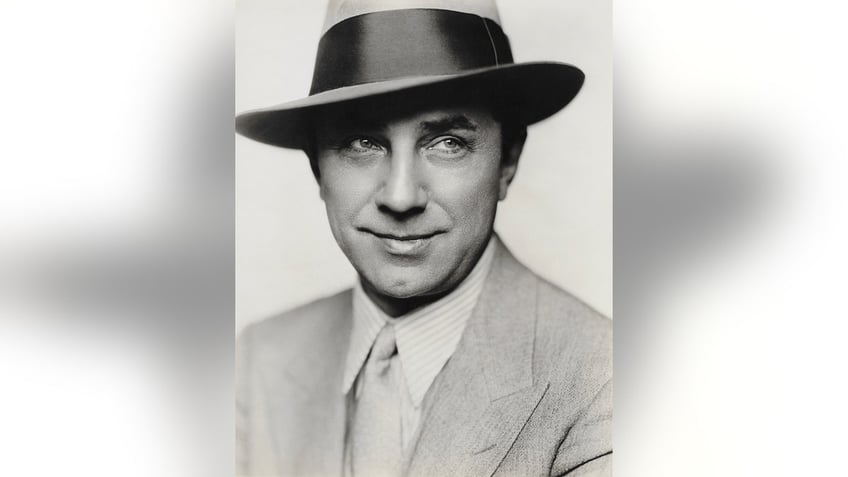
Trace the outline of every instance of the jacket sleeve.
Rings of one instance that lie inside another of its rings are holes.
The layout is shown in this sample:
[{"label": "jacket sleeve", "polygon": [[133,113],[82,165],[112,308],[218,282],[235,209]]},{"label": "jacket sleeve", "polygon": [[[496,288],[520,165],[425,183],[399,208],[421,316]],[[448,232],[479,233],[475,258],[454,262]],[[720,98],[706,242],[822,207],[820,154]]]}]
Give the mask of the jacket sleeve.
[{"label": "jacket sleeve", "polygon": [[551,469],[551,474],[556,476],[581,477],[612,476],[612,447],[611,443],[612,429],[612,382],[610,378],[602,387],[574,425],[568,431],[563,441],[560,445]]}]

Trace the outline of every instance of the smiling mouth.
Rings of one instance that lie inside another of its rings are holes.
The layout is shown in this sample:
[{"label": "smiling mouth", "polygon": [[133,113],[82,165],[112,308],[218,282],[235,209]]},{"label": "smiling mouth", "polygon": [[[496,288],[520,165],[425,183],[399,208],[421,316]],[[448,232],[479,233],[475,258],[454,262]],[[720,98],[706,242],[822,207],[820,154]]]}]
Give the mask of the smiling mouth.
[{"label": "smiling mouth", "polygon": [[390,254],[397,255],[411,255],[420,252],[429,245],[430,239],[444,232],[438,231],[429,233],[417,234],[406,234],[384,233],[374,231],[369,229],[361,228],[360,231],[368,233],[380,240]]},{"label": "smiling mouth", "polygon": [[422,234],[403,234],[405,235],[386,233],[381,233],[373,231],[366,229],[362,229],[365,231],[380,238],[398,241],[412,241],[428,239],[432,237],[442,232],[437,232]]}]

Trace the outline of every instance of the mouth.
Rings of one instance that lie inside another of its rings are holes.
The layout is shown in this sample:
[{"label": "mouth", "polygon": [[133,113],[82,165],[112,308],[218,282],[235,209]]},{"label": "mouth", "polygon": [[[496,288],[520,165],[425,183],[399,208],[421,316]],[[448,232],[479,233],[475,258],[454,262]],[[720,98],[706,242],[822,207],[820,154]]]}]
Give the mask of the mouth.
[{"label": "mouth", "polygon": [[424,233],[387,233],[374,231],[366,228],[361,228],[360,231],[365,232],[373,236],[379,240],[390,254],[397,255],[411,255],[423,251],[430,243],[433,238],[445,232],[439,231]]},{"label": "mouth", "polygon": [[370,233],[375,236],[380,238],[398,241],[412,241],[428,239],[442,232],[438,232],[413,234],[405,234],[383,233],[374,231],[367,229],[360,229],[363,231]]}]

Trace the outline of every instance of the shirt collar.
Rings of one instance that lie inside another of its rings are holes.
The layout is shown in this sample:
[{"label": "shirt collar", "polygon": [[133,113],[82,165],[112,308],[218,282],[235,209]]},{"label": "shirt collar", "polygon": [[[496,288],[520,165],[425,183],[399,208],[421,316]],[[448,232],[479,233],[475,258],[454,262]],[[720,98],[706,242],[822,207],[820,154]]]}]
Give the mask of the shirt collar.
[{"label": "shirt collar", "polygon": [[491,238],[484,252],[467,277],[449,294],[435,302],[397,318],[392,318],[385,314],[367,295],[358,281],[353,293],[353,324],[343,379],[343,393],[349,392],[380,330],[387,324],[394,326],[400,360],[408,390],[413,403],[416,407],[420,406],[427,391],[435,378],[457,347],[466,324],[478,300],[495,255],[495,240]]}]

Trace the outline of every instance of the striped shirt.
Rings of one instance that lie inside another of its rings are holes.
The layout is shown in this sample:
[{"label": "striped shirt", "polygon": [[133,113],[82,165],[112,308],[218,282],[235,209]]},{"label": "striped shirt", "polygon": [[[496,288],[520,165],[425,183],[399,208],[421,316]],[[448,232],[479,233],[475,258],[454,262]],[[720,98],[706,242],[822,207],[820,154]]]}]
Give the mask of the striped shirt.
[{"label": "striped shirt", "polygon": [[494,257],[495,241],[491,239],[483,254],[468,276],[452,292],[435,302],[397,318],[389,317],[368,297],[360,284],[355,287],[353,294],[353,320],[351,338],[343,378],[343,391],[346,395],[353,387],[355,400],[359,395],[361,383],[357,378],[375,340],[382,327],[388,325],[394,326],[399,358],[401,366],[391,368],[399,374],[395,381],[400,384],[402,432],[403,448],[408,447],[418,427],[425,395],[437,376],[457,347],[466,324],[478,299]]}]

